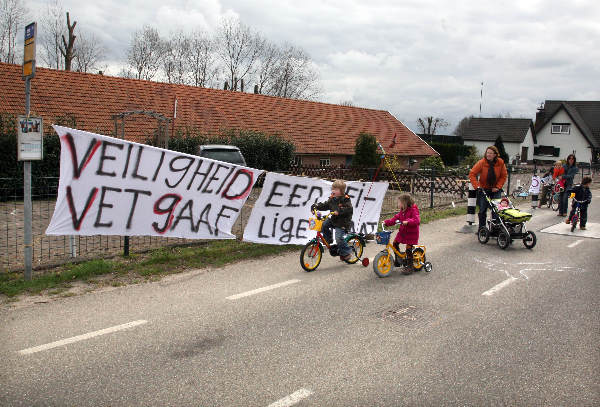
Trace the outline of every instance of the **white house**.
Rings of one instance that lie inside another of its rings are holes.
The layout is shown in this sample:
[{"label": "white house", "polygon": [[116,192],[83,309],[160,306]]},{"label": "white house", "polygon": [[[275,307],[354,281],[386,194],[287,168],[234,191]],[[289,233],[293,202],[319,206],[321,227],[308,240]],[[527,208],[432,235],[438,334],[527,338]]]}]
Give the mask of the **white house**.
[{"label": "white house", "polygon": [[535,132],[536,145],[534,152],[533,159],[545,162],[560,159],[565,159],[569,154],[574,153],[578,162],[597,163],[600,158],[600,101],[566,101],[546,100],[543,107],[539,108],[536,115]]},{"label": "white house", "polygon": [[462,136],[465,145],[475,146],[479,154],[483,157],[486,147],[494,144],[499,136],[501,137],[505,150],[509,157],[509,162],[518,161],[524,162],[531,160],[535,144],[533,121],[531,119],[515,118],[471,118],[468,125],[463,131]]}]

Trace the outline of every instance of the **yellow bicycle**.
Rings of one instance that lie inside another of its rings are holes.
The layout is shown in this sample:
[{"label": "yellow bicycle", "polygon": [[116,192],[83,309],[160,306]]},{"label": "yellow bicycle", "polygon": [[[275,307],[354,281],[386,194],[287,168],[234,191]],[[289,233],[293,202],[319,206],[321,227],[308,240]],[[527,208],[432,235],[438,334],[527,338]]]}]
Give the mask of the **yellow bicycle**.
[{"label": "yellow bicycle", "polygon": [[[378,244],[386,245],[385,249],[376,255],[373,261],[373,269],[376,275],[381,278],[389,276],[394,267],[394,255],[397,255],[402,261],[402,267],[407,266],[407,257],[406,253],[397,251],[390,240],[391,231],[386,231],[384,226],[382,223],[382,231],[376,232],[375,237]],[[423,269],[427,272],[432,272],[432,264],[426,260],[426,247],[423,245],[415,245],[412,251],[413,255],[413,267],[416,272]],[[411,271],[402,271],[403,274],[411,274]]]}]

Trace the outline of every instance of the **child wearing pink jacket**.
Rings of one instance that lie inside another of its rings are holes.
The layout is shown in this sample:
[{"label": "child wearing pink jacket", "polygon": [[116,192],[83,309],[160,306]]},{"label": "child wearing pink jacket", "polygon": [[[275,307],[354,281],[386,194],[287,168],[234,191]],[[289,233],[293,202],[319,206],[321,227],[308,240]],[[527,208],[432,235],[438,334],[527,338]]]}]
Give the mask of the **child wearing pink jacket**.
[{"label": "child wearing pink jacket", "polygon": [[[418,244],[419,236],[420,214],[418,208],[410,194],[403,194],[398,197],[398,206],[399,212],[393,217],[384,221],[385,226],[391,226],[400,223],[401,225],[395,238],[393,244],[396,250],[400,252],[399,244],[406,244],[406,250],[408,267],[408,271],[413,271],[413,257],[412,250],[413,246]],[[401,265],[400,259],[396,256],[395,261],[395,266],[398,267]]]}]

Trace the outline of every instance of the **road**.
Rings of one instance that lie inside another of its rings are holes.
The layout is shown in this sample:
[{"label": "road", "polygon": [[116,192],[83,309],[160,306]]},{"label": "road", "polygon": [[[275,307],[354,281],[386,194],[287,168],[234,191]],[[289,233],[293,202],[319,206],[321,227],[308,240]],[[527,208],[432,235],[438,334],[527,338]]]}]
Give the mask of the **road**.
[{"label": "road", "polygon": [[[538,210],[527,225],[538,234],[538,245],[529,251],[518,241],[503,251],[492,240],[486,245],[479,244],[474,234],[457,233],[465,218],[439,220],[421,227],[421,240],[435,269],[407,276],[397,272],[385,279],[377,278],[370,267],[348,266],[327,255],[315,273],[302,272],[297,253],[239,263],[215,270],[195,270],[153,283],[123,287],[26,306],[5,305],[0,311],[0,406],[380,406],[525,405],[529,406],[600,405],[600,239],[567,234],[544,233],[539,231],[563,221],[549,209]],[[600,201],[597,196],[590,207],[590,221],[600,220]],[[588,234],[600,237],[600,223],[589,223]],[[372,258],[382,247],[370,242],[366,253]]]}]

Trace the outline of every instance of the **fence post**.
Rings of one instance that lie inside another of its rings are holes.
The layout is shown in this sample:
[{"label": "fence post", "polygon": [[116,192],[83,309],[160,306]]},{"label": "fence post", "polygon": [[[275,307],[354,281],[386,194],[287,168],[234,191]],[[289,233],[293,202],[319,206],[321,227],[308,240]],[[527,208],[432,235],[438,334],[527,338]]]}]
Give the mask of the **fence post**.
[{"label": "fence post", "polygon": [[435,176],[435,170],[432,166],[431,170],[430,189],[430,208],[433,208],[434,206],[434,196]]},{"label": "fence post", "polygon": [[510,195],[510,187],[511,179],[512,169],[512,165],[509,165],[507,170],[508,174],[508,179],[506,195]]}]

